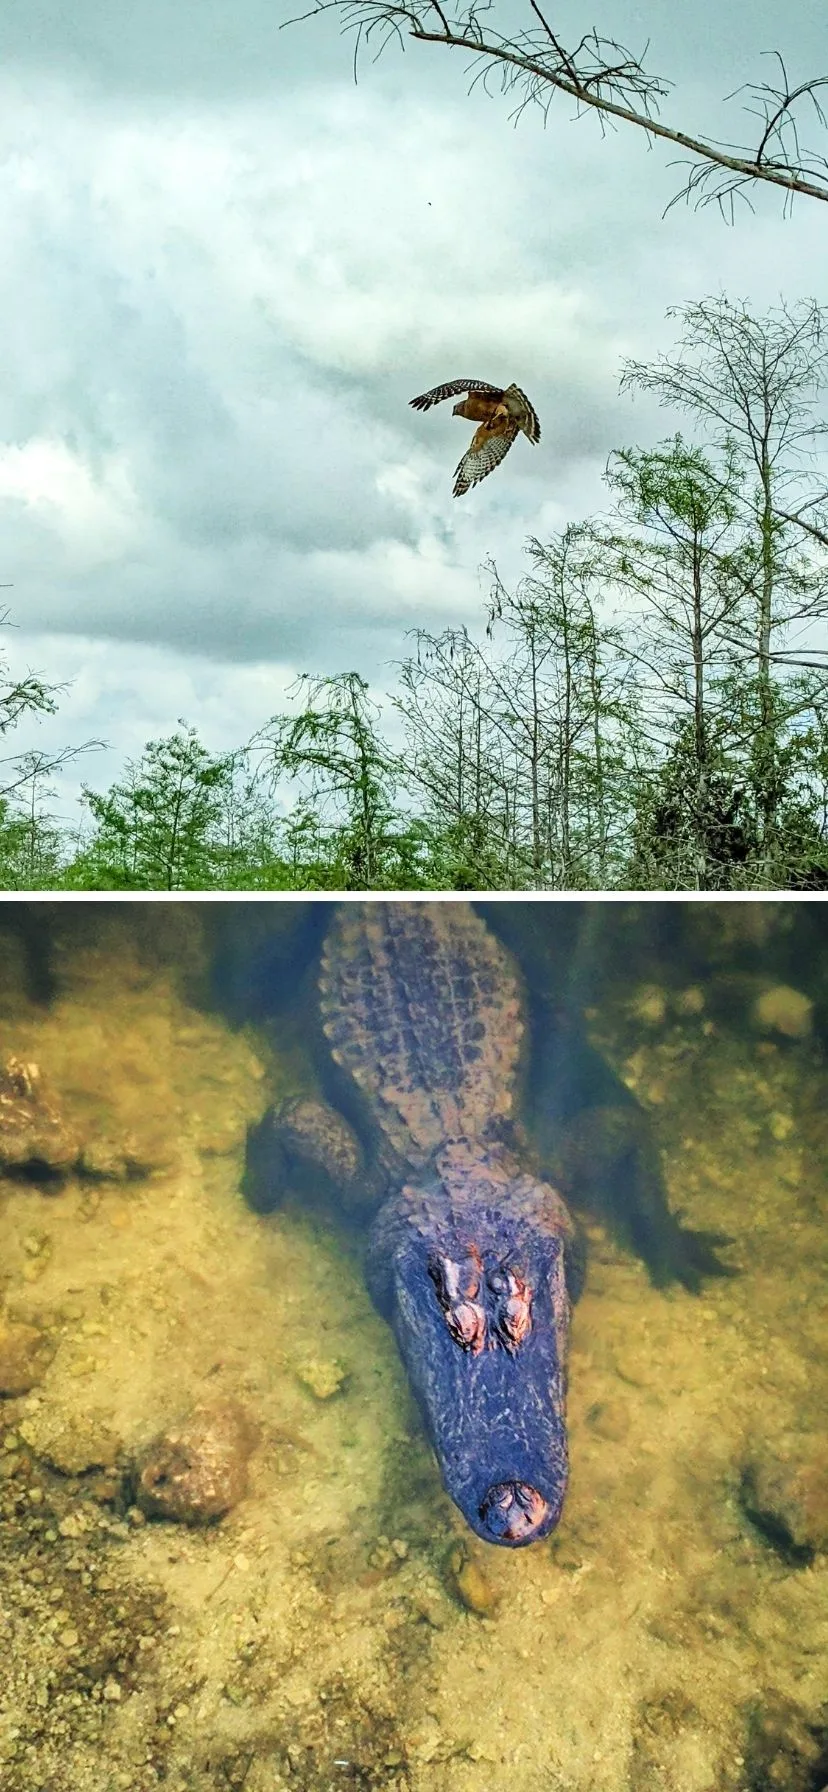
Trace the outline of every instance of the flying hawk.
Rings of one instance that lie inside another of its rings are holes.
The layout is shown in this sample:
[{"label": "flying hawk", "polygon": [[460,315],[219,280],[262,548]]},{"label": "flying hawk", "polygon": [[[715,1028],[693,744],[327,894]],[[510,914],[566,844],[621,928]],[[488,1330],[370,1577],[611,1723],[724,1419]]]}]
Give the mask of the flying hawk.
[{"label": "flying hawk", "polygon": [[521,430],[534,445],[540,438],[540,426],[535,410],[524,393],[514,384],[504,389],[479,380],[456,379],[440,385],[410,401],[413,408],[424,411],[448,398],[464,393],[464,401],[453,406],[453,413],[479,423],[469,447],[456,469],[453,496],[460,496],[490,473],[502,460]]}]

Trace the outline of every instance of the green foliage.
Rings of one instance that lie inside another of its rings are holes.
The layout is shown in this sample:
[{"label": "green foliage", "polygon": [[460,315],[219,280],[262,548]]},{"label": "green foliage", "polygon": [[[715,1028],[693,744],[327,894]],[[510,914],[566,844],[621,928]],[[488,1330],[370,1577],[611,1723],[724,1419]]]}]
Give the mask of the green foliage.
[{"label": "green foliage", "polygon": [[61,887],[61,873],[63,840],[59,830],[36,814],[34,818],[21,809],[14,809],[5,799],[0,799],[0,869],[3,889],[11,891],[54,889]]},{"label": "green foliage", "polygon": [[[43,805],[55,795],[48,782],[55,772],[102,743],[88,742],[75,749],[59,749],[54,755],[32,749],[0,759],[0,888],[7,890],[48,889],[60,887],[66,848],[63,833],[54,816]],[[23,719],[55,714],[60,687],[46,684],[37,674],[29,672],[21,679],[12,678],[5,658],[0,652],[0,738],[8,737]],[[7,613],[0,614],[0,626],[7,625]]]},{"label": "green foliage", "polygon": [[149,743],[139,762],[128,762],[124,779],[102,795],[84,786],[83,800],[96,825],[92,837],[66,870],[66,886],[72,888],[130,890],[193,890],[213,886],[234,859],[221,830],[233,778],[233,756],[213,759],[199,741],[194,729],[184,728],[165,740]]},{"label": "green foliage", "polygon": [[[318,874],[325,859],[332,882],[325,881],[312,887],[370,890],[400,887],[398,880],[404,864],[410,864],[410,848],[401,853],[399,825],[393,808],[397,771],[396,761],[377,733],[378,708],[370,699],[366,682],[352,671],[335,677],[313,678],[304,674],[293,688],[306,699],[300,714],[276,716],[256,739],[272,788],[285,778],[299,784],[300,796],[299,825],[311,850]],[[295,827],[290,840],[298,845]]]},{"label": "green foliage", "polygon": [[[652,448],[624,447],[611,456],[605,475],[614,510],[527,546],[528,573],[509,591],[490,560],[486,629],[416,630],[390,709],[394,743],[383,732],[381,711],[358,672],[297,680],[290,710],[273,716],[244,749],[215,758],[188,727],[149,745],[107,792],[84,788],[85,831],[76,841],[51,810],[50,775],[73,754],[13,756],[0,792],[0,868],[6,889],[235,890],[743,890],[828,888],[828,669],[813,634],[828,618],[828,494],[816,492],[806,457],[823,428],[812,410],[828,361],[819,308],[811,304],[759,318],[716,298],[683,308],[679,352],[648,365],[627,364],[623,383],[692,414],[703,438],[691,443],[679,432]],[[15,684],[0,664],[0,734],[55,707],[55,690],[32,675]]]}]

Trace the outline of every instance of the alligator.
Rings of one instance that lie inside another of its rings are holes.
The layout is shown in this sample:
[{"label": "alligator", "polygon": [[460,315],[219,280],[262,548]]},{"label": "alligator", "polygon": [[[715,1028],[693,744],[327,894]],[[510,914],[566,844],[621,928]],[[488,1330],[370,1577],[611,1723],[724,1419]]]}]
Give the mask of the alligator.
[{"label": "alligator", "polygon": [[[260,1210],[277,1205],[291,1189],[323,1184],[336,1189],[347,1210],[373,1215],[366,1255],[367,1283],[374,1302],[392,1327],[448,1493],[475,1534],[490,1544],[519,1548],[549,1535],[561,1518],[567,1484],[566,1380],[570,1312],[585,1279],[585,1236],[582,1221],[535,1161],[518,1108],[529,1056],[529,1005],[516,962],[472,907],[463,902],[391,902],[340,904],[324,941],[319,982],[322,1027],[330,1057],[328,1084],[338,1104],[294,1096],[272,1109],[249,1135],[245,1191]],[[590,1159],[604,1209],[610,1183],[624,1192],[626,1234],[649,1256],[653,1280],[698,1287],[703,1274],[727,1274],[714,1249],[728,1239],[683,1228],[667,1208],[653,1146],[641,1141],[640,1109],[594,1107],[570,1140],[568,1184],[583,1203],[584,1163]]]}]

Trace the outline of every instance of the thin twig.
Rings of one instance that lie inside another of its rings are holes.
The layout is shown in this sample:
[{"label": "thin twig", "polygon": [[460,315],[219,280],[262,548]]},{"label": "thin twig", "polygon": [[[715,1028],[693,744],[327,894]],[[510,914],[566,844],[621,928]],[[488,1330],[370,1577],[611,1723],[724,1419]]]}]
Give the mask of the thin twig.
[{"label": "thin twig", "polygon": [[759,180],[785,191],[785,207],[796,193],[828,202],[828,159],[801,154],[794,108],[809,98],[822,127],[827,122],[817,92],[828,83],[828,76],[816,77],[791,88],[781,53],[771,52],[780,66],[782,85],[749,84],[726,97],[746,91],[759,102],[760,111],[746,106],[747,113],[761,117],[763,126],[756,150],[697,137],[657,121],[658,101],[670,91],[670,83],[646,73],[642,61],[613,40],[600,37],[595,31],[584,35],[573,52],[566,49],[546,17],[538,0],[528,0],[540,29],[521,32],[512,42],[491,27],[485,33],[479,15],[489,10],[488,4],[471,4],[460,16],[450,19],[440,0],[320,0],[309,11],[284,23],[294,24],[334,10],[343,18],[342,30],[356,30],[355,63],[358,49],[377,27],[382,33],[379,55],[393,35],[402,46],[404,33],[423,43],[438,43],[483,57],[485,66],[475,74],[472,84],[485,79],[492,65],[500,66],[503,91],[520,81],[526,90],[513,119],[530,103],[539,103],[546,118],[554,91],[562,92],[605,122],[630,124],[646,132],[649,144],[658,139],[686,150],[703,165],[692,169],[685,186],[666,207],[696,195],[696,207],[714,202],[733,217],[735,196],[751,201],[744,189]]}]

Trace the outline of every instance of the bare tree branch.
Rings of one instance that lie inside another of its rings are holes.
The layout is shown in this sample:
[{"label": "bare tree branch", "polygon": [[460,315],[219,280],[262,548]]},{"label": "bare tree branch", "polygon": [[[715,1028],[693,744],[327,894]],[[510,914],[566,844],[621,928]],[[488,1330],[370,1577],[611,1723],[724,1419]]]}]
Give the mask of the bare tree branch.
[{"label": "bare tree branch", "polygon": [[794,524],[809,534],[823,545],[828,547],[828,531],[817,526],[803,517],[802,513],[788,513],[777,509],[776,515],[786,521]]},{"label": "bare tree branch", "polygon": [[[109,742],[99,739],[91,739],[75,747],[64,747],[50,754],[37,749],[0,759],[0,768],[7,766],[13,768],[13,774],[7,782],[0,782],[0,798],[7,799],[32,780],[41,780],[71,764],[86,753],[107,748]],[[3,775],[0,769],[0,780]]]},{"label": "bare tree branch", "polygon": [[828,202],[828,158],[800,147],[796,108],[809,101],[821,127],[827,123],[819,96],[828,76],[816,77],[792,87],[781,54],[771,51],[780,68],[780,84],[749,84],[735,91],[748,94],[755,103],[744,108],[749,115],[761,118],[762,128],[756,149],[696,137],[658,122],[659,101],[667,96],[672,84],[645,71],[641,57],[592,29],[571,52],[565,48],[536,0],[528,0],[538,24],[509,39],[481,20],[491,0],[472,0],[453,15],[437,0],[319,0],[307,13],[285,22],[291,24],[334,11],[340,16],[343,31],[355,30],[354,77],[361,45],[378,33],[376,60],[393,37],[404,49],[406,36],[471,52],[475,63],[482,59],[471,86],[499,67],[502,91],[523,90],[512,117],[515,121],[529,104],[539,104],[545,120],[556,90],[575,100],[579,117],[584,109],[595,111],[603,128],[618,121],[644,129],[650,141],[657,138],[687,151],[699,162],[666,210],[682,198],[699,208],[712,202],[733,218],[736,195],[751,203],[747,191],[757,180],[783,189],[786,211],[796,193]]}]

